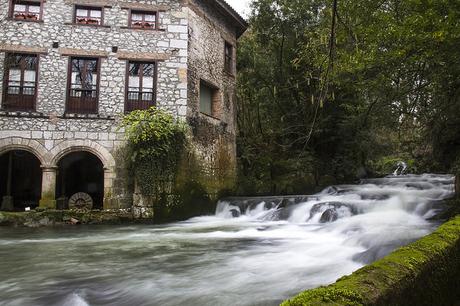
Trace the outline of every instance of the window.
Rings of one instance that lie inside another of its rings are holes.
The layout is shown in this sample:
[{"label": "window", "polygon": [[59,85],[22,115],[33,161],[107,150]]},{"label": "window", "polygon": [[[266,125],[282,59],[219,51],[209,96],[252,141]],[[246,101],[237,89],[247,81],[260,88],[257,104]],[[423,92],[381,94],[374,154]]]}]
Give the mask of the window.
[{"label": "window", "polygon": [[26,1],[12,0],[12,6],[11,13],[10,17],[17,20],[34,21],[38,21],[42,19],[42,1]]},{"label": "window", "polygon": [[130,16],[130,22],[129,26],[133,28],[150,29],[157,29],[158,19],[158,12],[135,11],[131,11]]},{"label": "window", "polygon": [[200,112],[213,117],[218,117],[219,115],[220,98],[219,89],[202,80],[200,82]]},{"label": "window", "polygon": [[78,24],[93,25],[102,25],[103,23],[103,12],[102,8],[98,7],[97,7],[76,6],[75,9],[75,18],[74,23]]},{"label": "window", "polygon": [[156,99],[156,88],[157,68],[155,62],[139,62],[129,61],[128,64],[126,98],[125,111],[129,112],[134,110],[147,109],[155,105]]},{"label": "window", "polygon": [[38,55],[22,54],[7,54],[5,58],[5,78],[4,93],[2,107],[3,109],[15,111],[31,111],[35,110],[37,80],[38,68]]},{"label": "window", "polygon": [[68,82],[68,93],[66,109],[66,113],[82,113],[86,114],[91,113],[97,113],[98,105],[98,90],[99,68],[99,59],[95,58],[82,58],[72,57],[70,60],[70,67],[69,69],[70,73]]},{"label": "window", "polygon": [[224,58],[224,67],[225,71],[230,72],[228,73],[233,73],[233,47],[230,43],[226,42],[225,43],[225,48],[224,46],[225,51]]}]

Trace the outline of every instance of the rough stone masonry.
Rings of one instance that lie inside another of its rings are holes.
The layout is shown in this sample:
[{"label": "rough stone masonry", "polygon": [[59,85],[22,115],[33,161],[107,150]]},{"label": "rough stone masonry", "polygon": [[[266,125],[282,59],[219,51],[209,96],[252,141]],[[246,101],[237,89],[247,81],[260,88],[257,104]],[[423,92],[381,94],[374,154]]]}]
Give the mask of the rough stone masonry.
[{"label": "rough stone masonry", "polygon": [[[228,180],[219,178],[233,176],[236,164],[235,125],[235,102],[236,46],[237,40],[247,28],[246,22],[223,0],[194,0],[98,1],[74,0],[30,1],[28,6],[21,6],[23,2],[12,0],[0,0],[0,84],[0,152],[0,156],[13,150],[23,150],[34,154],[40,162],[42,174],[40,207],[56,208],[56,179],[59,160],[71,152],[91,152],[101,161],[104,171],[104,209],[128,208],[133,204],[133,188],[126,185],[119,169],[123,167],[123,161],[117,160],[117,151],[124,146],[124,133],[119,127],[120,116],[125,113],[127,66],[129,61],[154,62],[157,66],[155,87],[156,93],[156,105],[187,121],[191,127],[196,155],[203,165],[203,173],[213,180],[225,182],[226,186],[215,185],[209,193],[217,193],[219,189],[228,187]],[[6,58],[11,54],[32,54],[38,57],[34,108],[14,112],[6,107],[7,87]],[[91,114],[65,111],[69,93],[69,60],[73,58],[99,58],[97,112]],[[77,8],[101,10],[103,24],[95,25],[77,23],[75,17]],[[153,11],[157,17],[155,29],[130,27],[134,13],[148,14]],[[200,88],[205,84],[213,89],[212,113],[200,113]],[[225,61],[231,59],[231,69],[225,69]],[[24,15],[21,10],[30,12]]]}]

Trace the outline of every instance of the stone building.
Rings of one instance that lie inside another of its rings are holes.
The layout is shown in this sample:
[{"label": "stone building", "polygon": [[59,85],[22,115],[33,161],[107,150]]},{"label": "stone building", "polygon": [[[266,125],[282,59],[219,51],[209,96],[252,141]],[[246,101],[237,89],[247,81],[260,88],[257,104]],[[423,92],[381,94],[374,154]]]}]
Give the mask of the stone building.
[{"label": "stone building", "polygon": [[132,205],[133,190],[122,176],[123,160],[117,157],[117,152],[125,145],[124,132],[118,127],[121,115],[136,109],[144,109],[154,105],[167,110],[190,124],[197,158],[203,163],[203,173],[216,182],[209,192],[225,188],[235,169],[235,66],[237,40],[247,28],[246,22],[223,0],[125,0],[121,1],[99,0],[0,0],[0,177],[0,197],[3,209],[22,210],[26,207],[66,207],[68,199],[75,193],[83,192],[91,196],[97,209],[127,208]]}]

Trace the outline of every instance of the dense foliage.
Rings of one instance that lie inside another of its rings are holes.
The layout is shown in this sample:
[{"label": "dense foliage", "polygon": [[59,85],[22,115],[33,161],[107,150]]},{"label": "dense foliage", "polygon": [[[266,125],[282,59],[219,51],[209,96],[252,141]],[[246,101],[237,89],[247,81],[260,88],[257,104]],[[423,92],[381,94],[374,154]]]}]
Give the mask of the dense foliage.
[{"label": "dense foliage", "polygon": [[177,171],[178,165],[185,146],[185,124],[177,121],[172,115],[165,111],[153,107],[147,110],[136,110],[124,116],[122,125],[125,129],[128,141],[132,168],[142,192],[147,195],[162,194],[171,184]]},{"label": "dense foliage", "polygon": [[378,2],[366,0],[254,0],[252,6],[251,27],[240,42],[238,58],[239,63],[238,94],[239,156],[241,185],[246,193],[283,193],[304,192],[306,188],[338,181],[349,181],[362,176],[388,173],[398,159],[410,163],[412,171],[451,171],[460,152],[460,52],[460,2],[452,0],[383,0]]}]

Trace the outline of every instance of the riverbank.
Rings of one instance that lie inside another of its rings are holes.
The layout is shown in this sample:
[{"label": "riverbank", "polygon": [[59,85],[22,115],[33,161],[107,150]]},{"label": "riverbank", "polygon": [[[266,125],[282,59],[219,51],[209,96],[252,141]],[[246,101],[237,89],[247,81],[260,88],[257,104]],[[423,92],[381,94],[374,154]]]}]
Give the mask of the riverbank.
[{"label": "riverbank", "polygon": [[429,305],[457,305],[460,301],[460,243],[460,199],[447,200],[449,208],[446,213],[457,215],[441,226],[433,233],[407,246],[398,249],[389,255],[347,276],[340,278],[335,284],[305,291],[292,299],[285,301],[282,306],[315,305]]},{"label": "riverbank", "polygon": [[152,218],[135,218],[132,212],[128,210],[94,211],[54,210],[44,210],[42,211],[16,212],[0,212],[0,226],[25,227],[36,227],[59,226],[85,224],[104,225],[141,224],[153,222]]}]

